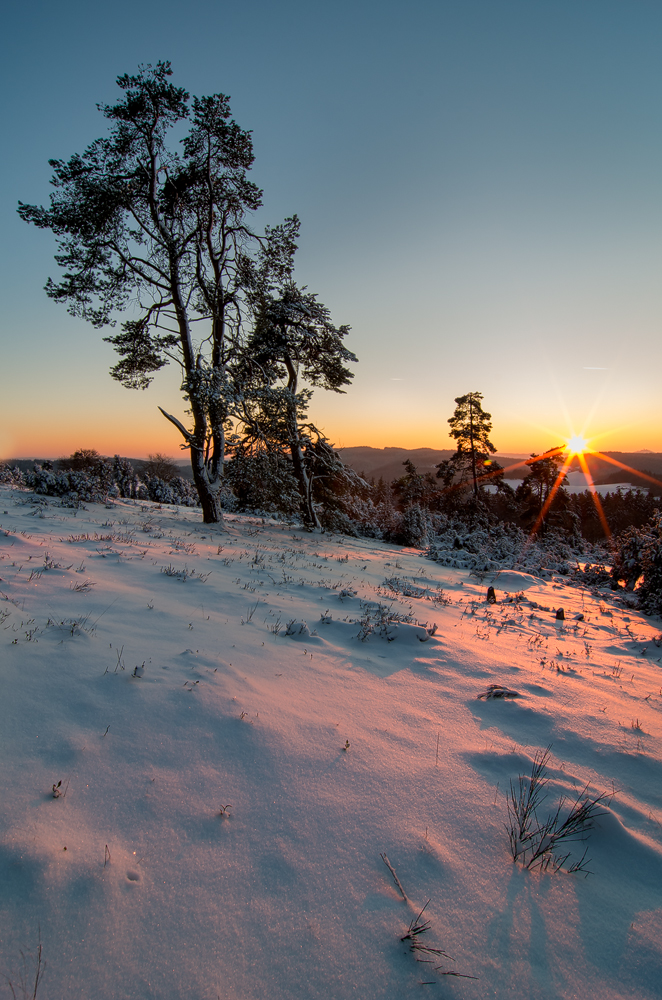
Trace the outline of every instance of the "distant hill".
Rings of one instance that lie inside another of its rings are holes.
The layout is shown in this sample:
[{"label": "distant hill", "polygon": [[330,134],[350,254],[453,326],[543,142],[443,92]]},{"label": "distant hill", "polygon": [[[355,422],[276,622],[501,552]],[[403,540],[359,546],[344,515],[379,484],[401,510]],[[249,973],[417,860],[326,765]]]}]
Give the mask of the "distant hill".
[{"label": "distant hill", "polygon": [[[646,451],[632,453],[618,452],[604,452],[605,458],[595,455],[586,455],[586,462],[592,477],[597,486],[620,482],[624,482],[643,487],[653,487],[650,481],[637,475],[637,472],[645,472],[662,482],[662,453]],[[580,468],[579,461],[574,461],[572,468]],[[620,464],[616,465],[606,460],[610,458]],[[622,466],[629,467],[624,470]]]},{"label": "distant hill", "polygon": [[[366,446],[337,449],[343,461],[357,472],[363,472],[368,479],[373,478],[378,481],[381,477],[386,483],[404,475],[403,463],[408,459],[412,462],[420,473],[432,472],[434,475],[436,465],[450,458],[454,453],[454,449],[439,450],[430,448],[411,449],[390,447],[380,449]],[[519,458],[497,454],[493,457],[504,467],[515,465],[519,466],[508,473],[508,478],[524,478],[528,471]]]},{"label": "distant hill", "polygon": [[[434,472],[437,464],[451,457],[455,450],[440,450],[429,448],[410,449],[393,447],[381,448],[358,446],[338,450],[344,462],[356,471],[376,480],[383,479],[388,482],[403,475],[403,463],[408,458],[420,473]],[[594,455],[587,455],[586,460],[592,477],[596,485],[625,482],[640,486],[653,486],[650,482],[636,474],[643,471],[662,481],[662,453],[641,451],[632,453],[618,452],[604,452],[605,458]],[[496,453],[494,457],[504,468],[516,466],[508,471],[507,479],[522,479],[529,473],[521,458]],[[576,458],[571,465],[571,470],[582,468]],[[621,465],[615,465],[608,461],[609,457]],[[622,469],[623,465],[630,468]]]}]

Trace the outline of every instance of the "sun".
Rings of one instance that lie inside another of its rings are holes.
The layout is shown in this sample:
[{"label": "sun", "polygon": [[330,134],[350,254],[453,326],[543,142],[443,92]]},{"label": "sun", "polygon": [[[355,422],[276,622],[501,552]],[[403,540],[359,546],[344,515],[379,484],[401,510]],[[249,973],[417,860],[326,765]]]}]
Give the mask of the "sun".
[{"label": "sun", "polygon": [[575,435],[567,440],[567,450],[572,454],[582,454],[588,448],[588,441],[582,437],[577,435]]}]

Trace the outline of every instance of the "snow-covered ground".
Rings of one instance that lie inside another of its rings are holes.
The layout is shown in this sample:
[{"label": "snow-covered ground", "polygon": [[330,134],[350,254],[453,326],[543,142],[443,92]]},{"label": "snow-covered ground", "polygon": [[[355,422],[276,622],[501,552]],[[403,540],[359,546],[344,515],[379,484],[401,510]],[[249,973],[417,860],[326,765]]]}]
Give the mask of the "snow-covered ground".
[{"label": "snow-covered ground", "polygon": [[[230,515],[225,532],[202,524],[199,512],[124,501],[79,511],[27,503],[27,493],[0,490],[1,699],[0,704],[0,967],[20,994],[21,951],[31,997],[39,937],[45,965],[37,1000],[256,1000],[376,998],[650,998],[662,996],[662,624],[601,595],[509,571],[495,580],[497,604],[485,602],[487,583],[426,560],[418,551],[338,536],[310,535],[283,525]],[[551,744],[545,816],[563,795],[609,793],[585,844],[572,844],[568,866],[588,849],[590,875],[529,871],[511,859],[506,828],[509,783],[530,772],[533,756]],[[401,940],[426,902],[427,933]],[[480,699],[497,684],[520,696]],[[445,952],[408,950],[412,941]],[[386,856],[406,895],[404,900],[382,855]]]}]

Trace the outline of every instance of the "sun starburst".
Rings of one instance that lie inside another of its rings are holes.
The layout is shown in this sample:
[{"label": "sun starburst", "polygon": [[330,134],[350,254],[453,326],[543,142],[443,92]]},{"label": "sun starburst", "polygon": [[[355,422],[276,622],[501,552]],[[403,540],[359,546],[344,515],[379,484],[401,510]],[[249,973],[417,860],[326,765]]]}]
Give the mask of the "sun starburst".
[{"label": "sun starburst", "polygon": [[575,455],[581,455],[588,449],[588,442],[582,435],[574,435],[567,439],[567,449],[570,454]]}]

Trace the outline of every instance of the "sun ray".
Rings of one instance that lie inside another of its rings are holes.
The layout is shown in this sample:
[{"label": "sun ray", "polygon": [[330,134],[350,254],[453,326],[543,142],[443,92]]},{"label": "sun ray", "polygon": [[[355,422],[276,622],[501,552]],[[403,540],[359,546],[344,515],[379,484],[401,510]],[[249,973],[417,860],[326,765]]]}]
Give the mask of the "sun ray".
[{"label": "sun ray", "polygon": [[562,454],[565,450],[565,446],[558,446],[538,455],[532,456],[528,458],[493,471],[482,473],[477,480],[480,483],[505,474],[516,469],[530,467],[537,462],[556,454]]},{"label": "sun ray", "polygon": [[589,485],[589,489],[605,535],[608,539],[611,538],[611,532],[598,494],[596,489],[587,463],[584,454],[580,453],[578,458],[586,479]]},{"label": "sun ray", "polygon": [[[567,435],[558,432],[558,428],[554,428],[547,425],[528,420],[526,422],[526,426],[546,435],[547,437],[552,439],[557,438],[563,438]],[[567,424],[568,433],[573,434],[572,425],[569,420]]]},{"label": "sun ray", "polygon": [[598,451],[591,451],[590,454],[594,455],[611,464],[629,472],[633,473],[638,477],[645,479],[658,486],[662,486],[662,481],[654,478],[643,471],[635,469],[605,454]]},{"label": "sun ray", "polygon": [[[551,449],[539,455],[532,456],[528,458],[490,472],[486,472],[477,477],[478,484],[489,481],[489,480],[503,475],[516,469],[530,467],[537,462],[550,457],[556,454],[561,454],[566,450],[566,446],[561,445]],[[452,490],[464,484],[454,484],[447,490]]]},{"label": "sun ray", "polygon": [[530,532],[530,538],[533,538],[539,529],[564,479],[571,460],[572,456],[568,455],[565,460],[538,516]]}]

